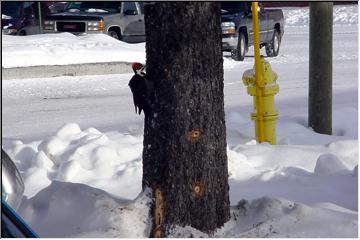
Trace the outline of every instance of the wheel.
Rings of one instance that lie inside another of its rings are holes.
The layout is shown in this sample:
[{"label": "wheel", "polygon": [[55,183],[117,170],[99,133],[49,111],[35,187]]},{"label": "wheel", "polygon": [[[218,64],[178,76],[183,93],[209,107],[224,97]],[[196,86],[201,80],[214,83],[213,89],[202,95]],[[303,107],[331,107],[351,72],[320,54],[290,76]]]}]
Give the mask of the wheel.
[{"label": "wheel", "polygon": [[110,30],[109,32],[108,30],[108,35],[118,40],[120,40],[120,38],[119,34],[115,31]]},{"label": "wheel", "polygon": [[26,36],[27,35],[25,31],[23,31],[23,30],[19,32],[19,36]]},{"label": "wheel", "polygon": [[238,38],[238,42],[237,49],[232,50],[231,52],[231,56],[234,60],[239,61],[243,61],[245,56],[246,50],[246,43],[245,36],[243,32],[239,32]]},{"label": "wheel", "polygon": [[280,35],[278,31],[278,30],[275,29],[274,32],[273,37],[270,43],[267,43],[265,47],[266,49],[266,53],[268,57],[274,57],[278,55],[280,47],[281,40],[280,39]]}]

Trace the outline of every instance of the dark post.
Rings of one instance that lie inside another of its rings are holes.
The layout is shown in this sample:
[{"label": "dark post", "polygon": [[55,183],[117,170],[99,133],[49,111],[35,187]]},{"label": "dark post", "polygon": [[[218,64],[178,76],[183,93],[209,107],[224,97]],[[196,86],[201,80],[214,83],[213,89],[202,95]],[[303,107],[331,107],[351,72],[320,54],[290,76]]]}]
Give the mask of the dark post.
[{"label": "dark post", "polygon": [[308,116],[309,126],[316,132],[324,134],[332,134],[332,34],[333,12],[333,2],[310,2],[310,37],[309,60],[309,93]]},{"label": "dark post", "polygon": [[39,2],[38,3],[38,9],[39,15],[38,13],[39,19],[39,33],[41,33],[42,35],[43,31],[42,25],[43,19],[42,12],[42,8],[41,4],[43,3]]}]

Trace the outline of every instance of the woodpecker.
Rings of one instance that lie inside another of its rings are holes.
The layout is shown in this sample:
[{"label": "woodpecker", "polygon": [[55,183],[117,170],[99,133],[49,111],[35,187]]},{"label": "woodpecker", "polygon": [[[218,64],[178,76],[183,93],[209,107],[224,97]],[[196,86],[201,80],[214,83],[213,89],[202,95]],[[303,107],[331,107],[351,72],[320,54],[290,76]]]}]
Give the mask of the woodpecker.
[{"label": "woodpecker", "polygon": [[146,66],[145,66],[140,63],[136,62],[132,64],[132,68],[134,72],[134,75],[129,82],[129,86],[131,90],[133,95],[133,99],[135,107],[135,113],[141,114],[141,111],[143,111],[145,115],[145,118],[151,112],[150,101],[151,96],[153,91],[153,83],[149,81],[146,77]]}]

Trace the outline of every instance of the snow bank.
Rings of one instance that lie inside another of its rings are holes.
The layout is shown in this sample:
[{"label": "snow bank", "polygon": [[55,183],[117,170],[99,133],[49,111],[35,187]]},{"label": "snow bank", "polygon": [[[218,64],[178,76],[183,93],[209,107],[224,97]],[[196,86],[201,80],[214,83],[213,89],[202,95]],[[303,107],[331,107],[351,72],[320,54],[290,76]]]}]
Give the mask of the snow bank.
[{"label": "snow bank", "polygon": [[120,238],[124,237],[141,238],[147,237],[149,234],[150,219],[148,213],[151,200],[151,193],[148,189],[142,193],[132,202],[117,198],[108,194],[104,191],[87,186],[82,184],[68,183],[53,181],[51,185],[45,188],[34,197],[29,200],[25,199],[22,204],[20,211],[23,212],[23,216],[31,225],[35,231],[39,232],[41,237],[72,237],[76,238],[85,237],[115,237]]},{"label": "snow bank", "polygon": [[85,63],[112,62],[145,62],[145,43],[131,44],[119,41],[104,34],[90,34],[82,36],[78,36],[68,33],[58,33],[56,34],[44,34],[24,36],[16,36],[2,35],[2,67],[6,68],[35,66],[46,65],[63,65]]},{"label": "snow bank", "polygon": [[[342,6],[337,5],[333,7],[333,25],[351,25],[358,24],[358,4]],[[285,29],[287,25],[288,26],[308,26],[309,22],[309,7],[299,8],[288,8],[283,8],[283,10],[285,21]]]},{"label": "snow bank", "polygon": [[[356,182],[354,176],[354,169],[357,164],[358,153],[357,140],[336,141],[327,145],[304,146],[298,145],[270,145],[266,143],[260,144],[251,141],[246,144],[229,145],[228,153],[230,185],[234,190],[231,194],[231,203],[236,203],[240,197],[256,198],[264,194],[271,196],[279,196],[311,204],[323,200],[329,201],[350,209],[357,209]],[[17,141],[6,145],[6,149],[13,158],[23,176],[25,184],[25,194],[29,199],[54,181],[81,183],[104,190],[115,196],[128,199],[134,199],[141,190],[142,164],[142,135],[134,135],[117,133],[109,134],[102,133],[94,128],[83,130],[76,124],[66,124],[53,136],[39,142],[34,142],[27,144]],[[325,180],[337,183],[336,187],[323,185]],[[301,190],[311,193],[309,197],[303,195]],[[345,196],[335,193],[338,191],[345,192]],[[300,190],[294,192],[294,187]],[[314,186],[309,188],[308,184]]]},{"label": "snow bank", "polygon": [[338,157],[332,154],[322,154],[318,159],[314,170],[314,174],[317,176],[327,176],[335,174],[344,172],[345,173],[349,172],[349,171],[346,167],[338,158]]},{"label": "snow bank", "polygon": [[[42,190],[33,198],[24,200],[20,209],[24,217],[42,237],[88,237],[144,238],[149,236],[151,223],[149,216],[150,193],[148,189],[132,201],[123,200],[110,195],[104,191],[81,184],[58,182],[54,181],[50,186]],[[190,227],[177,227],[170,232],[170,237],[292,237],[353,237],[357,235],[357,212],[346,209],[330,203],[321,203],[311,206],[301,203],[279,198],[262,197],[254,200],[241,199],[231,210],[231,219],[220,229],[210,236]]]},{"label": "snow bank", "polygon": [[[22,204],[20,210],[25,218],[42,237],[69,237],[73,238],[88,237],[145,238],[149,236],[151,223],[151,219],[148,214],[151,194],[149,189],[142,193],[133,201],[128,201],[116,198],[101,190],[80,184],[58,182],[54,181],[50,186],[44,189],[31,199],[25,199]],[[237,205],[231,208],[231,219],[225,225],[210,236],[190,227],[175,227],[170,233],[169,237],[236,237],[345,237],[354,237],[357,233],[357,212],[351,211],[332,204],[319,204],[314,207],[280,198],[264,197],[249,201],[242,198]]]},{"label": "snow bank", "polygon": [[223,237],[244,238],[282,238],[335,237],[353,237],[357,235],[357,213],[353,212],[330,205],[323,205],[316,208],[283,199],[264,197],[250,201],[244,200],[239,201],[238,205],[231,210],[231,220],[223,227],[210,236],[190,227],[176,227],[171,233],[170,237],[193,237],[197,238],[210,237],[225,238]]},{"label": "snow bank", "polygon": [[[230,199],[232,204],[245,196],[249,199],[254,199],[263,196],[280,197],[312,205],[321,202],[330,202],[349,209],[356,210],[358,209],[357,173],[355,168],[358,164],[358,140],[347,140],[345,141],[337,141],[327,145],[278,145],[274,146],[265,143],[257,145],[252,142],[232,146],[228,151],[229,173],[229,180],[231,192]],[[309,140],[313,137],[308,136]]]},{"label": "snow bank", "polygon": [[25,181],[29,187],[26,187],[24,194],[29,197],[33,196],[40,190],[48,186],[53,181],[57,181],[81,183],[107,191],[119,197],[127,198],[131,199],[135,198],[141,189],[142,163],[141,159],[142,143],[142,136],[135,136],[119,134],[114,140],[109,139],[106,135],[93,128],[82,131],[77,124],[68,124],[58,130],[57,134],[42,141],[37,144],[23,144],[20,142],[14,142],[13,150],[9,152],[14,158],[19,167]]},{"label": "snow bank", "polygon": [[[146,237],[149,225],[146,215],[148,210],[144,196],[136,197],[141,191],[142,164],[141,160],[142,136],[114,133],[103,133],[93,128],[83,130],[76,124],[71,123],[60,128],[55,135],[44,140],[25,144],[19,141],[8,143],[5,148],[17,164],[24,179],[26,197],[21,206],[20,212],[42,236],[53,237],[79,237]],[[267,236],[296,237],[355,236],[356,223],[358,204],[357,175],[358,155],[357,140],[346,140],[324,145],[303,146],[297,145],[280,145],[258,144],[253,141],[228,147],[230,197],[231,205],[236,205],[240,199],[246,199],[245,210],[235,209],[232,214],[232,220],[215,234],[219,237],[263,237]],[[171,236],[201,236],[199,232],[188,227],[175,230]],[[122,210],[124,205],[133,205],[128,212]],[[327,228],[335,224],[338,228]],[[323,209],[325,205],[332,209]],[[287,222],[286,227],[280,227]]]}]

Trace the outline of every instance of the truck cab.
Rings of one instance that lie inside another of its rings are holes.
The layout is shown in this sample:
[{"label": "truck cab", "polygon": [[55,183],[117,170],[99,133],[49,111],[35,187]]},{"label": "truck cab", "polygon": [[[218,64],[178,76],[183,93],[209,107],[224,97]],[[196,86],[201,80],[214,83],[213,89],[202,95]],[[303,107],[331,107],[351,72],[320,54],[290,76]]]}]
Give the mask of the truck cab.
[{"label": "truck cab", "polygon": [[104,2],[100,1],[88,1],[86,2],[71,2],[62,13],[51,14],[46,17],[45,16],[43,29],[45,33],[68,32],[78,35],[83,34],[91,34],[102,33],[107,34],[114,38],[128,42],[138,42],[145,41],[144,11],[142,2],[108,1]]}]

